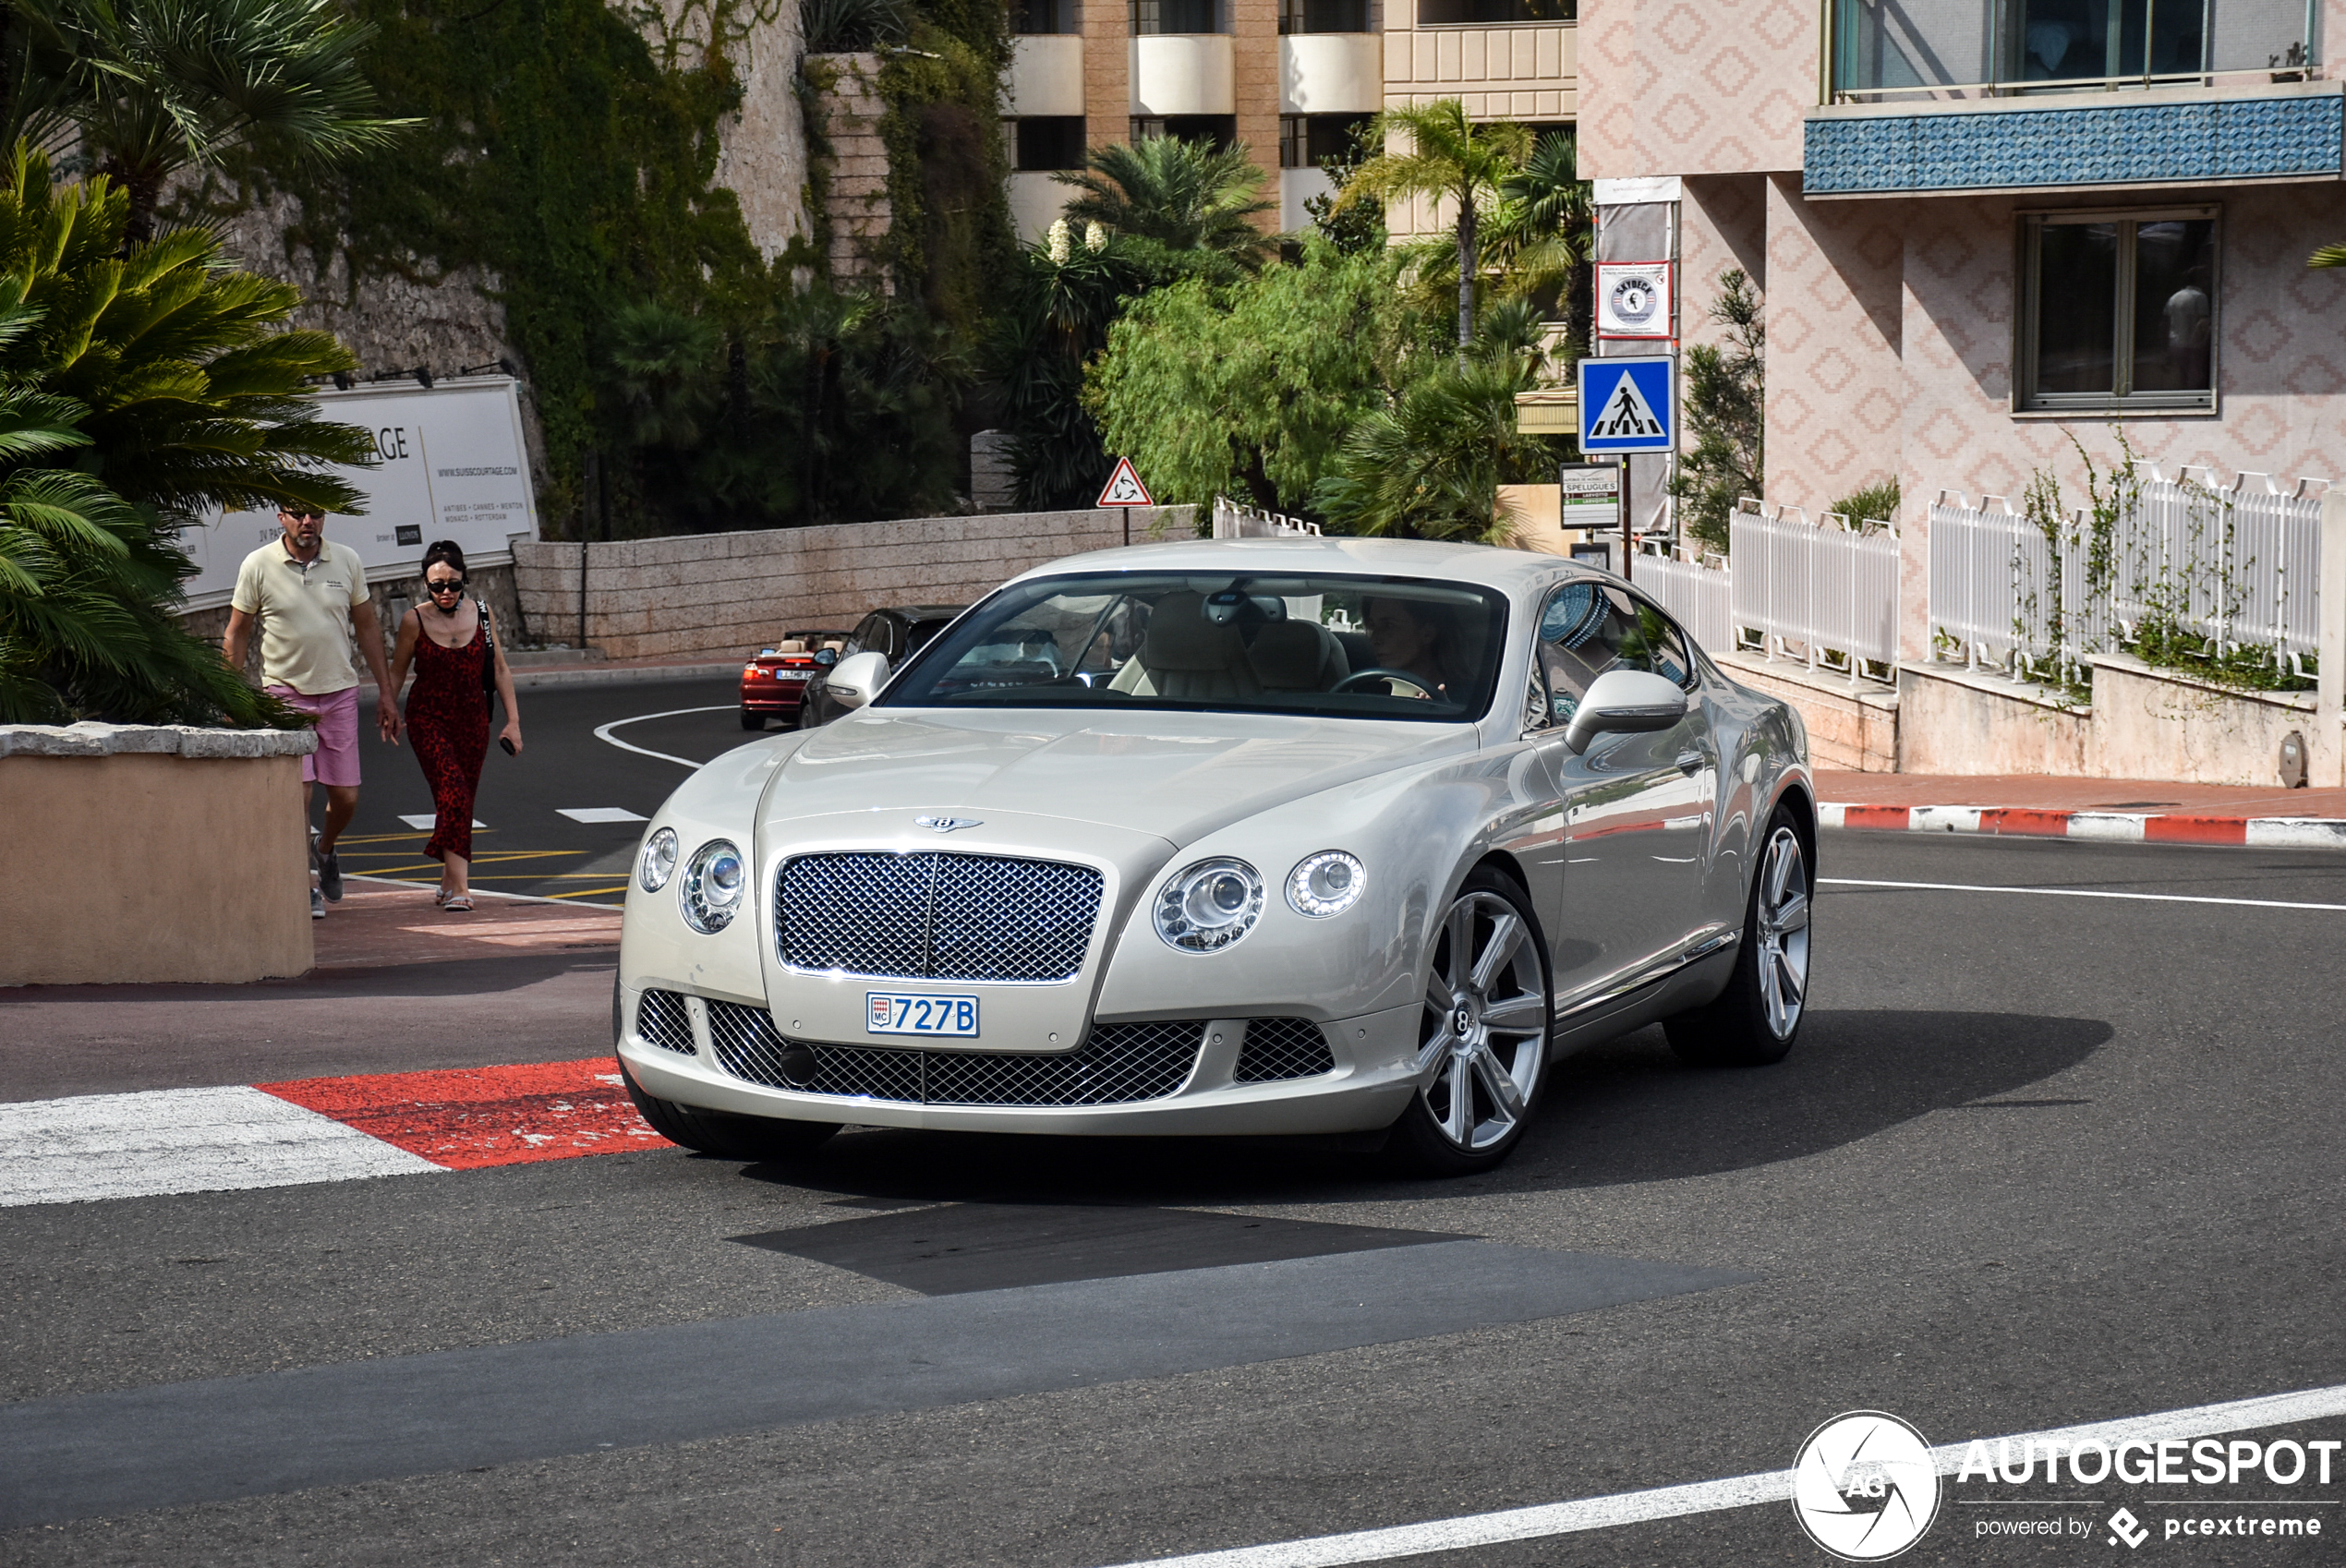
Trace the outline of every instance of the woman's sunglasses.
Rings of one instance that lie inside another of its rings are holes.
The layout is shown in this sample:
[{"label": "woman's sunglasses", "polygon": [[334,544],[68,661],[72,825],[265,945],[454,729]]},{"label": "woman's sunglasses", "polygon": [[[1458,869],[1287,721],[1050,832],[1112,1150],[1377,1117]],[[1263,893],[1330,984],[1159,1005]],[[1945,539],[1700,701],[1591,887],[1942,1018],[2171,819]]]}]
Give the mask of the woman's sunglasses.
[{"label": "woman's sunglasses", "polygon": [[447,578],[449,579],[427,580],[426,585],[429,593],[434,596],[450,593],[461,593],[464,586],[464,578]]}]

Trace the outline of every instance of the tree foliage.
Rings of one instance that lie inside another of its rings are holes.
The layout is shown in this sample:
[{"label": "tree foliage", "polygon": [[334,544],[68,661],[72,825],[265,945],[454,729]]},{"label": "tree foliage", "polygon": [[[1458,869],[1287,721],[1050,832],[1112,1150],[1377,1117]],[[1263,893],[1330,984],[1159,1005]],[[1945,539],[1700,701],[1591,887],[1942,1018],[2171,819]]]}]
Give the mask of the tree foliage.
[{"label": "tree foliage", "polygon": [[1709,318],[1722,328],[1726,345],[1692,344],[1686,351],[1686,421],[1696,445],[1681,457],[1670,491],[1681,503],[1680,521],[1685,531],[1711,549],[1725,551],[1729,542],[1729,520],[1739,497],[1763,495],[1764,328],[1760,301],[1739,269],[1722,274],[1722,294],[1710,308]]},{"label": "tree foliage", "polygon": [[684,527],[713,529],[847,521],[944,510],[951,504],[955,460],[950,405],[969,380],[968,359],[946,328],[919,310],[868,294],[844,294],[816,285],[780,295],[757,321],[729,334],[717,322],[652,301],[628,308],[611,322],[611,422],[623,435],[635,485]]},{"label": "tree foliage", "polygon": [[170,230],[146,244],[125,244],[132,207],[128,193],[103,176],[57,189],[45,159],[18,146],[0,191],[0,717],[15,722],[100,718],[127,721],[261,724],[299,722],[277,702],[253,690],[172,617],[192,564],[176,542],[177,529],[205,506],[358,510],[357,494],[318,464],[372,463],[367,432],[320,420],[300,395],[309,377],[348,368],[349,356],[327,335],[284,330],[298,293],[227,266],[210,234]]},{"label": "tree foliage", "polygon": [[151,238],[165,184],[184,169],[218,167],[230,154],[261,142],[293,161],[320,163],[389,145],[411,122],[383,118],[358,61],[375,29],[345,16],[334,0],[12,0],[6,64],[11,93],[0,124],[0,146],[21,139],[50,149],[74,148],[128,193],[128,237]]},{"label": "tree foliage", "polygon": [[1259,216],[1276,211],[1276,202],[1261,195],[1266,177],[1242,144],[1220,150],[1208,140],[1164,137],[1091,149],[1085,169],[1053,176],[1080,192],[1068,202],[1064,216],[1072,225],[1096,222],[1111,233],[1170,252],[1218,258],[1238,268],[1256,267],[1276,249],[1274,239],[1256,225]]},{"label": "tree foliage", "polygon": [[1242,493],[1264,508],[1304,509],[1317,477],[1355,422],[1392,399],[1439,347],[1439,328],[1409,312],[1395,288],[1402,259],[1387,251],[1348,255],[1313,236],[1296,264],[1273,267],[1231,286],[1195,278],[1143,296],[1109,332],[1107,354],[1093,365],[1086,401],[1111,449],[1133,458],[1160,500],[1205,503],[1220,493]]},{"label": "tree foliage", "polygon": [[1528,302],[1510,300],[1487,310],[1465,356],[1445,362],[1408,386],[1389,406],[1372,411],[1355,424],[1313,492],[1313,506],[1333,527],[1350,533],[1504,544],[1513,542],[1514,525],[1498,505],[1499,484],[1550,479],[1563,451],[1554,439],[1518,432],[1514,396],[1538,384],[1547,368],[1539,346],[1540,315]]}]

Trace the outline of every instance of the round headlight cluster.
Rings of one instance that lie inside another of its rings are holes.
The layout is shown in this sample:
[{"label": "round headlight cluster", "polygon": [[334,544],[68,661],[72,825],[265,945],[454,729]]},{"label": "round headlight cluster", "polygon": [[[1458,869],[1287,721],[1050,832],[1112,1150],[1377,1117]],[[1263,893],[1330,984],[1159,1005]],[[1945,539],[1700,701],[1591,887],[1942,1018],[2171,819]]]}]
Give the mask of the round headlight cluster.
[{"label": "round headlight cluster", "polygon": [[640,853],[637,869],[637,882],[646,892],[657,892],[666,886],[674,872],[680,853],[679,839],[671,828],[660,827],[647,839]]},{"label": "round headlight cluster", "polygon": [[740,908],[746,883],[746,868],[739,850],[730,841],[719,839],[701,846],[693,855],[680,885],[680,904],[685,923],[702,934],[714,934],[726,928]]},{"label": "round headlight cluster", "polygon": [[1365,868],[1360,860],[1345,851],[1330,850],[1309,855],[1293,869],[1287,882],[1286,893],[1290,908],[1310,918],[1329,918],[1351,907],[1360,897],[1366,883]]},{"label": "round headlight cluster", "polygon": [[1244,937],[1259,921],[1264,903],[1264,884],[1257,870],[1241,860],[1218,858],[1194,863],[1170,877],[1160,888],[1155,909],[1155,926],[1164,941],[1179,950],[1203,953],[1222,950]]}]

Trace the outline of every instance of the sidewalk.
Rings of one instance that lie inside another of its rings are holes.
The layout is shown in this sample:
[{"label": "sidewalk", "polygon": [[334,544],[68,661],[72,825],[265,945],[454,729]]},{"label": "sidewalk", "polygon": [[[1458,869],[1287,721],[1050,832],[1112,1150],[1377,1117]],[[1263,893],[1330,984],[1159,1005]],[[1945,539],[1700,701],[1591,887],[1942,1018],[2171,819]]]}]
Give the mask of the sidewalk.
[{"label": "sidewalk", "polygon": [[2346,850],[2346,789],[2302,790],[2023,776],[1968,777],[1818,771],[1816,776],[1824,826],[1852,828],[1978,833],[2136,841]]}]

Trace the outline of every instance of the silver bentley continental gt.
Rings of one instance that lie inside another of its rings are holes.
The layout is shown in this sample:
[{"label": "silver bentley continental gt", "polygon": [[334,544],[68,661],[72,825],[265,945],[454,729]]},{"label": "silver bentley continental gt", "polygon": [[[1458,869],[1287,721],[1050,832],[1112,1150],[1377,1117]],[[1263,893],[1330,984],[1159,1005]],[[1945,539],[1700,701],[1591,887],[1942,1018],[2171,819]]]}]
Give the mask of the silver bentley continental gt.
[{"label": "silver bentley continental gt", "polygon": [[1025,573],[971,609],[898,669],[868,651],[837,664],[831,694],[855,711],[819,730],[763,738],[701,767],[663,806],[644,838],[626,902],[613,1023],[625,1081],[649,1123],[680,1145],[732,1158],[803,1152],[844,1125],[1082,1135],[1373,1135],[1405,1166],[1437,1176],[1489,1169],[1519,1142],[1562,1054],[1659,1020],[1680,1057],[1710,1066],[1774,1063],[1795,1043],[1808,983],[1816,817],[1804,726],[1792,707],[1729,681],[1656,606],[1618,577],[1552,556],[1416,541],[1288,538],[1163,544],[1071,557]]}]

